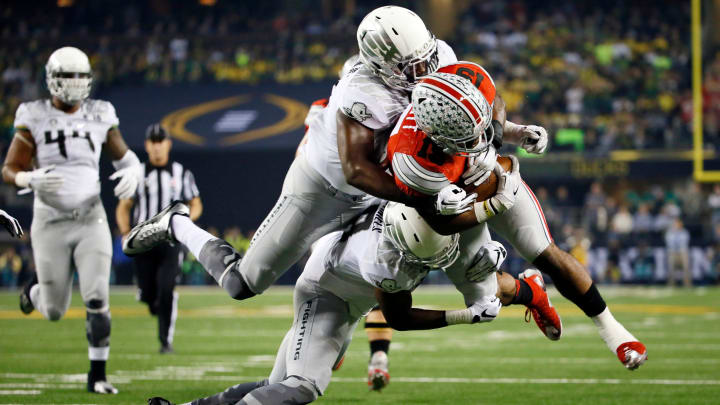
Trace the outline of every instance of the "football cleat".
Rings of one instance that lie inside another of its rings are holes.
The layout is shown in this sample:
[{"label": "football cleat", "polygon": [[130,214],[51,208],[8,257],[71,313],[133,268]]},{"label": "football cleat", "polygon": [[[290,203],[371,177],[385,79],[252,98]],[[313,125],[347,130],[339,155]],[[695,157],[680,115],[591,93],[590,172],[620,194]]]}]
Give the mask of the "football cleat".
[{"label": "football cleat", "polygon": [[159,353],[162,354],[172,354],[174,353],[174,349],[172,345],[173,344],[168,343],[166,344],[162,344],[159,350]]},{"label": "football cleat", "polygon": [[529,315],[531,314],[536,323],[545,336],[551,340],[556,340],[560,339],[562,331],[562,322],[556,310],[552,305],[546,292],[544,280],[540,271],[533,269],[528,269],[519,275],[519,278],[525,280],[531,288],[533,292],[533,298],[530,304],[527,305],[526,316],[526,322],[529,322]]},{"label": "football cleat", "polygon": [[375,391],[379,392],[389,384],[390,378],[388,367],[388,358],[386,353],[382,351],[378,351],[373,354],[368,369],[368,385],[371,391]]},{"label": "football cleat", "polygon": [[101,381],[88,382],[88,391],[92,393],[105,394],[117,394],[118,390],[114,386],[108,382],[103,380],[99,380]]},{"label": "football cleat", "polygon": [[20,304],[20,308],[23,313],[27,315],[31,313],[35,308],[30,298],[30,291],[32,287],[38,283],[37,274],[34,274],[31,280],[23,289],[20,294],[19,298]]},{"label": "football cleat", "polygon": [[153,398],[149,398],[147,404],[150,405],[174,405],[173,403],[168,400],[161,397],[151,397]]},{"label": "football cleat", "polygon": [[175,215],[180,215],[189,216],[189,209],[187,205],[180,201],[174,201],[153,217],[133,227],[128,235],[123,242],[122,250],[127,256],[132,256],[149,251],[156,246],[164,242],[176,242],[173,236],[171,226],[171,218]]},{"label": "football cleat", "polygon": [[345,357],[344,355],[334,366],[333,364],[332,371],[336,371],[340,369],[344,363]]},{"label": "football cleat", "polygon": [[644,364],[648,357],[646,347],[641,342],[635,341],[630,342],[625,342],[618,347],[616,351],[618,358],[623,364],[627,368],[632,371]]}]

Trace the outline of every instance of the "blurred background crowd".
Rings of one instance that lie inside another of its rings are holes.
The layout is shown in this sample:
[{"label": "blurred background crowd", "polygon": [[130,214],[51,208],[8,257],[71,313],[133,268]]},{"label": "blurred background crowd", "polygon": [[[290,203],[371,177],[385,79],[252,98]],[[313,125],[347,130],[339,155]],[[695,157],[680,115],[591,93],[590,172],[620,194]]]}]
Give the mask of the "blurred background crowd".
[{"label": "blurred background crowd", "polygon": [[[603,158],[618,150],[674,152],[691,148],[692,115],[690,23],[690,1],[626,2],[619,0],[574,2],[555,0],[537,2],[525,0],[447,1],[418,0],[392,2],[418,11],[439,38],[449,42],[460,59],[476,61],[488,69],[507,104],[510,120],[544,125],[552,135],[548,157],[563,152]],[[108,12],[116,2],[61,0],[47,3],[48,10],[39,13],[36,2],[9,2],[0,6],[0,150],[5,150],[13,134],[13,117],[19,102],[44,97],[44,65],[51,51],[69,43],[86,51],[92,59],[96,94],[121,87],[211,83],[263,85],[334,81],[344,60],[357,51],[355,29],[364,15],[385,1],[309,1],[239,2],[207,0],[179,2],[162,1],[123,1],[116,14]],[[605,179],[576,181],[546,180],[532,183],[556,242],[588,266],[596,280],[608,282],[681,283],[717,283],[720,272],[720,185],[704,185],[670,175],[665,180]],[[710,43],[703,51],[704,149],[714,153],[720,144],[720,51]],[[0,286],[19,285],[33,268],[28,244],[7,245],[0,257]],[[247,248],[252,231],[207,222],[208,229],[230,241],[241,251]],[[204,284],[209,281],[197,262],[187,257],[181,277],[187,284]],[[124,284],[132,282],[132,266],[116,246],[114,281]],[[7,206],[22,205],[12,188],[1,187],[0,200]],[[514,255],[508,263],[512,272],[520,272],[525,264]]]}]

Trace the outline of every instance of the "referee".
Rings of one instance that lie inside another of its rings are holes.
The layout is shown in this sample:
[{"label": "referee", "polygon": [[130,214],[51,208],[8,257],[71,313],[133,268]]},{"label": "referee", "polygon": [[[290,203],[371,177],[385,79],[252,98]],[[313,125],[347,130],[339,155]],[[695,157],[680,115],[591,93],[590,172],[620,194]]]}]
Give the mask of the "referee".
[{"label": "referee", "polygon": [[[154,216],[164,207],[176,200],[181,200],[188,204],[190,211],[190,217],[194,222],[202,213],[202,204],[193,174],[179,163],[169,159],[172,142],[164,128],[159,124],[151,124],[146,131],[145,149],[148,155],[148,162],[144,163],[143,180],[139,184],[133,199],[119,200],[116,211],[116,222],[123,236],[127,235],[133,226]],[[182,263],[183,251],[180,245],[163,244],[146,253],[134,257],[140,300],[148,305],[150,312],[158,317],[158,336],[161,344],[160,353],[173,353],[172,343],[177,312],[177,294],[174,290]]]}]

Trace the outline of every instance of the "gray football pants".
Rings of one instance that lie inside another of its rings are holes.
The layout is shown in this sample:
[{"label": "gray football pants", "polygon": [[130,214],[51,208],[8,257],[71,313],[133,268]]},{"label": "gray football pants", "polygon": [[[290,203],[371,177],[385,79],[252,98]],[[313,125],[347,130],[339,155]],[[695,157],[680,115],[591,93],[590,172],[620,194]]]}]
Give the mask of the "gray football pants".
[{"label": "gray football pants", "polygon": [[316,171],[309,166],[304,155],[300,155],[293,162],[285,178],[281,194],[276,204],[257,230],[246,253],[239,266],[241,275],[252,291],[257,294],[262,293],[306,253],[312,244],[321,237],[346,225],[371,204],[374,198],[366,195],[352,196],[336,190]]},{"label": "gray football pants", "polygon": [[39,286],[39,302],[34,302],[36,309],[48,320],[59,320],[65,313],[70,305],[73,277],[73,263],[78,273],[80,292],[86,306],[92,311],[107,312],[109,303],[109,282],[112,252],[111,236],[103,206],[99,200],[85,210],[80,210],[76,213],[59,214],[36,206],[31,227],[31,239]]},{"label": "gray football pants", "polygon": [[[291,328],[286,334],[280,346],[272,372],[267,380],[235,385],[220,393],[193,401],[189,405],[227,405],[231,404],[250,405],[303,404],[313,402],[328,386],[331,378],[332,368],[343,355],[349,344],[360,316],[351,314],[345,301],[301,276],[294,289],[294,320]],[[365,310],[369,311],[374,304],[370,304]]]}]

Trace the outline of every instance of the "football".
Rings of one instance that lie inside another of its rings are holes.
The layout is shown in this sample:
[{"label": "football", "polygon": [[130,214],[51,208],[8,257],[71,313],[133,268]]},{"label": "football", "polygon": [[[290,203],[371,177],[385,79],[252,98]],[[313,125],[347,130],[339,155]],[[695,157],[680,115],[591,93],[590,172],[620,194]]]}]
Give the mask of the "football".
[{"label": "football", "polygon": [[[477,192],[477,197],[476,201],[482,201],[494,195],[497,190],[497,176],[492,172],[489,178],[477,187],[471,184],[464,187],[465,191],[468,193]],[[512,161],[510,158],[502,156],[498,156],[497,160],[506,171],[510,171],[512,167]]]}]

